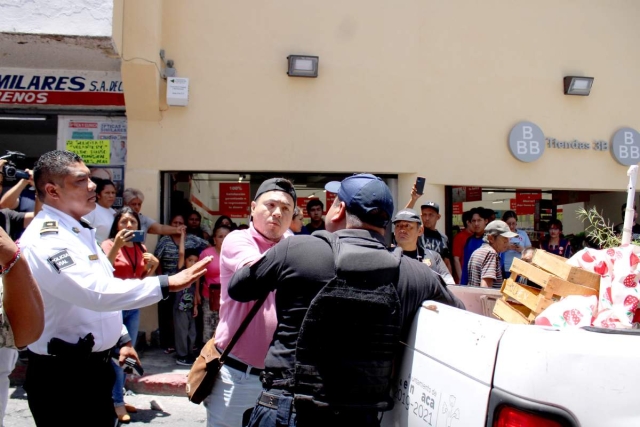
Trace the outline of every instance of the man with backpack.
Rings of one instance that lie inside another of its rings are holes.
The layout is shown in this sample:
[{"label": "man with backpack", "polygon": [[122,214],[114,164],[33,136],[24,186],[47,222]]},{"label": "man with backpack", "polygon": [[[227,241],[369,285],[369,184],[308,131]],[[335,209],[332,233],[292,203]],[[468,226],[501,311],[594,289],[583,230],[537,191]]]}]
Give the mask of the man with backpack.
[{"label": "man with backpack", "polygon": [[249,426],[379,426],[379,412],[390,410],[393,406],[389,391],[393,363],[400,348],[400,341],[407,333],[417,310],[424,300],[431,299],[462,308],[462,304],[447,289],[441,278],[426,265],[402,255],[400,247],[390,252],[385,246],[383,233],[394,212],[393,199],[387,186],[379,177],[359,173],[340,182],[330,182],[325,189],[338,195],[325,217],[326,231],[318,231],[312,236],[294,236],[275,245],[258,261],[237,271],[229,284],[229,296],[239,301],[256,300],[275,289],[278,324],[265,360],[265,370],[262,376],[263,388],[249,422]]}]

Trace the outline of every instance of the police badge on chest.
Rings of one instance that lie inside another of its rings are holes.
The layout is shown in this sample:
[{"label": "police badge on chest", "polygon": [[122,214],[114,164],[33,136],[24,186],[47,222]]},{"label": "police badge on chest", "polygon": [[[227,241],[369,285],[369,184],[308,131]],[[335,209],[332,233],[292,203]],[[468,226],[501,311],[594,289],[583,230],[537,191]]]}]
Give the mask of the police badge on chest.
[{"label": "police badge on chest", "polygon": [[61,251],[60,251],[48,258],[47,260],[51,266],[55,269],[57,273],[64,269],[75,265],[75,263],[66,249]]}]

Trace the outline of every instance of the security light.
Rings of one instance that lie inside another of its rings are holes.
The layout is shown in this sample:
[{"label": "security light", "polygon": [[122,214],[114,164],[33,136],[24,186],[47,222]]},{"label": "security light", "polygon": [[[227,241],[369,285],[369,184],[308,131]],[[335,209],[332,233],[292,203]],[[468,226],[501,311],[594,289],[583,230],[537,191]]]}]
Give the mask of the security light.
[{"label": "security light", "polygon": [[320,57],[316,56],[291,55],[287,57],[288,61],[288,70],[287,74],[291,77],[318,77],[318,66],[319,58]]},{"label": "security light", "polygon": [[566,76],[564,79],[564,95],[571,95],[588,96],[590,92],[594,79],[593,77]]}]

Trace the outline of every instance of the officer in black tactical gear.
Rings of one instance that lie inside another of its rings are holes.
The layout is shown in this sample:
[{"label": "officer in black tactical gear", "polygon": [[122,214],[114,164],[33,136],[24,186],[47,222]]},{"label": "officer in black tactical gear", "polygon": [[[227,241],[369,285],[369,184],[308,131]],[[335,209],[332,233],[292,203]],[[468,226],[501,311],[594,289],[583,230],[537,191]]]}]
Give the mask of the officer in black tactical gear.
[{"label": "officer in black tactical gear", "polygon": [[384,232],[394,212],[393,199],[387,186],[380,178],[367,174],[359,174],[326,185],[325,189],[338,195],[325,217],[326,231],[320,231],[311,236],[295,236],[282,241],[268,251],[261,260],[236,272],[229,286],[229,295],[239,301],[252,301],[275,289],[278,325],[265,360],[263,379],[264,388],[251,415],[249,426],[365,426],[379,426],[379,412],[390,410],[393,404],[389,392],[393,362],[398,352],[400,339],[406,335],[416,311],[424,300],[434,300],[462,308],[463,304],[449,292],[441,278],[426,265],[415,260],[402,256],[400,248],[390,251],[385,247]]}]

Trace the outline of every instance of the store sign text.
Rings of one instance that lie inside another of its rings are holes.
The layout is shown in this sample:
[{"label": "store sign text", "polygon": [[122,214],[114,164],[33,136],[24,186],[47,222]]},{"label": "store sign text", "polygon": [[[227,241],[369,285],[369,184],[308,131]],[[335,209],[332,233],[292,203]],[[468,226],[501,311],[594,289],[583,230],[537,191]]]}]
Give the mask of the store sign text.
[{"label": "store sign text", "polygon": [[602,152],[609,151],[614,159],[621,165],[629,166],[640,163],[640,133],[632,128],[624,127],[617,130],[612,137],[610,141],[597,139],[590,143],[577,140],[565,141],[550,137],[545,137],[541,128],[532,122],[524,121],[516,124],[511,130],[508,137],[508,146],[511,153],[517,160],[527,163],[538,160],[544,153],[545,148],[560,149],[591,150]]},{"label": "store sign text", "polygon": [[119,72],[75,71],[53,70],[36,70],[0,68],[0,104],[33,105],[67,105],[90,106],[124,106],[123,84]]},{"label": "store sign text", "polygon": [[561,141],[551,137],[546,138],[547,147],[557,149],[572,149],[587,150],[591,149],[597,151],[609,151],[609,143],[604,140],[594,140],[592,143],[579,141],[575,139],[571,141]]}]

